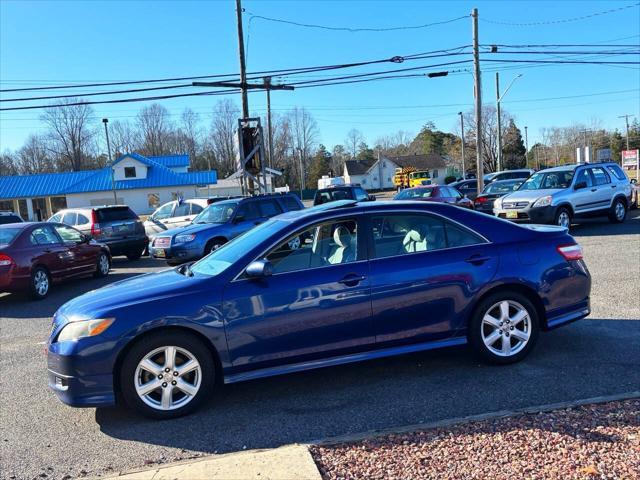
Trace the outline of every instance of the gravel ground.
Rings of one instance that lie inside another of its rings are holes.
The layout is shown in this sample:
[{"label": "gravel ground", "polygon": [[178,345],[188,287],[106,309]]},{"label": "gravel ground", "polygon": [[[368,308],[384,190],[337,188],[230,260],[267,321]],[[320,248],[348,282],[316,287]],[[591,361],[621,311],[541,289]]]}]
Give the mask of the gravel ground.
[{"label": "gravel ground", "polygon": [[545,413],[522,415],[423,431],[407,434],[386,436],[355,443],[312,448],[312,454],[324,479],[394,478],[483,479],[511,479],[515,478],[548,479],[640,479],[640,399],[626,401],[584,406]]}]

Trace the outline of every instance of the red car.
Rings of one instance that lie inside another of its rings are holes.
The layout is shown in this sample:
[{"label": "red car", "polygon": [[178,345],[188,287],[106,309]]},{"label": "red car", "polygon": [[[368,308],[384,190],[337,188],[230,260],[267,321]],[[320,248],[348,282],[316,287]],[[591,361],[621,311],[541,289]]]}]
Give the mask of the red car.
[{"label": "red car", "polygon": [[108,274],[111,264],[111,256],[108,247],[93,240],[72,227],[63,224],[38,222],[40,223],[20,223],[0,225],[0,292],[18,292],[27,291],[33,299],[41,299],[48,295],[52,283],[85,275],[92,275],[102,277]]},{"label": "red car", "polygon": [[465,208],[474,209],[474,205],[472,201],[453,187],[440,185],[432,185],[428,186],[421,186],[405,189],[398,193],[393,200],[409,200],[430,201],[453,204]]}]

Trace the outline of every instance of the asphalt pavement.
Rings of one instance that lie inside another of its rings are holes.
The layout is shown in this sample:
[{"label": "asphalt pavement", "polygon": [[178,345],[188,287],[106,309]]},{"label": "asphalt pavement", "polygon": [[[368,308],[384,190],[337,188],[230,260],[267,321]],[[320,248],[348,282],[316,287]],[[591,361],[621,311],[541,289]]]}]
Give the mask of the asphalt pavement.
[{"label": "asphalt pavement", "polygon": [[209,454],[276,446],[334,436],[483,413],[627,392],[640,389],[640,210],[635,210],[624,225],[611,225],[605,220],[593,220],[573,228],[573,234],[584,247],[586,260],[593,277],[592,314],[586,319],[542,335],[536,348],[524,362],[506,367],[492,367],[479,364],[466,347],[408,355],[225,386],[196,414],[176,420],[159,422],[138,418],[122,408],[76,409],[64,406],[47,388],[44,343],[49,332],[52,313],[69,298],[117,280],[165,267],[161,263],[148,259],[132,262],[117,258],[112,273],[105,279],[84,279],[57,287],[46,301],[32,302],[19,295],[0,294],[0,479],[69,478],[114,474],[119,471]]}]

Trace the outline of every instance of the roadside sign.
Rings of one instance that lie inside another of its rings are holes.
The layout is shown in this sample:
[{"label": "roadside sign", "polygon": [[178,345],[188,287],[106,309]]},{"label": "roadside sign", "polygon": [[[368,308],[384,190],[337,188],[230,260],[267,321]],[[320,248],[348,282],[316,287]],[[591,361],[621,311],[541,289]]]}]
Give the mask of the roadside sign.
[{"label": "roadside sign", "polygon": [[638,163],[640,155],[639,156],[640,150],[622,150],[622,165],[626,167],[638,167]]},{"label": "roadside sign", "polygon": [[609,161],[611,160],[611,149],[609,148],[604,148],[602,149],[598,149],[596,153],[596,157],[598,162]]}]

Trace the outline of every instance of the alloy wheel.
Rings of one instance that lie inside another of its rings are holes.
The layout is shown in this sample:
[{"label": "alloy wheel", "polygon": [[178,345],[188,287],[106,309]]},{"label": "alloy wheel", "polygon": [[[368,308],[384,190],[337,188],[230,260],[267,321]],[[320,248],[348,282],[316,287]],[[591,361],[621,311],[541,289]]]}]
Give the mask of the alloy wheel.
[{"label": "alloy wheel", "polygon": [[625,214],[626,213],[625,208],[622,202],[618,201],[616,204],[615,209],[615,213],[616,219],[621,222],[624,218]]},{"label": "alloy wheel", "polygon": [[106,254],[101,254],[99,260],[99,264],[98,262],[100,273],[103,275],[107,275],[109,271],[110,267],[109,260]]},{"label": "alloy wheel", "polygon": [[531,336],[531,321],[528,311],[519,303],[512,300],[502,300],[489,308],[482,319],[481,332],[482,339],[487,349],[497,356],[508,357],[515,355],[525,348]]},{"label": "alloy wheel", "polygon": [[44,296],[47,294],[49,287],[49,280],[48,276],[46,272],[42,270],[38,270],[35,274],[33,280],[36,293],[40,296]]},{"label": "alloy wheel", "polygon": [[570,218],[569,214],[565,211],[561,211],[558,217],[558,225],[562,227],[568,228],[570,225]]},{"label": "alloy wheel", "polygon": [[202,368],[195,355],[183,348],[174,346],[164,346],[153,350],[140,360],[134,374],[134,384],[136,392],[141,400],[153,409],[165,411],[181,408],[193,400],[200,389],[202,382]]}]

